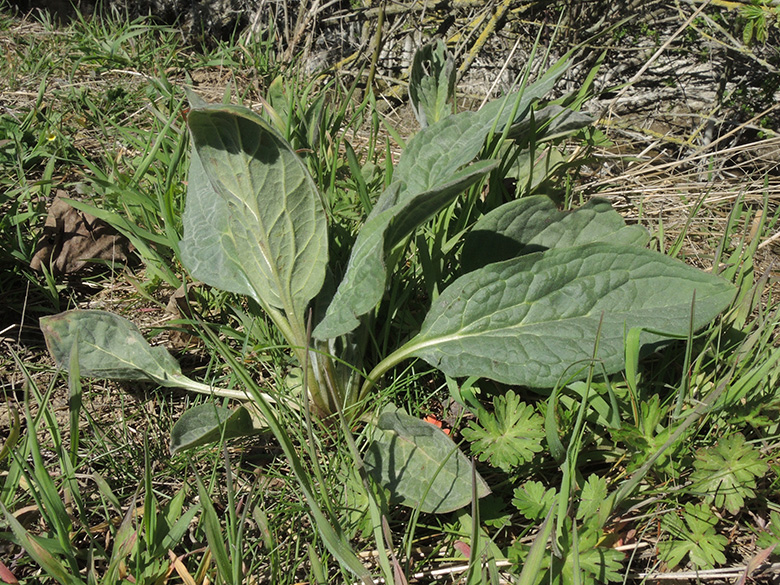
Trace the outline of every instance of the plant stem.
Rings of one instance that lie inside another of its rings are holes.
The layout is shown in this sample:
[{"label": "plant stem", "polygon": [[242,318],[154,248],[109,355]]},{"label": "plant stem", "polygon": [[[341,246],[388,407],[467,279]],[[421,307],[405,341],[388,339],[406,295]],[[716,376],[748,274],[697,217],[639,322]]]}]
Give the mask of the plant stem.
[{"label": "plant stem", "polygon": [[412,357],[419,344],[417,338],[415,337],[381,361],[368,375],[362,386],[358,397],[358,401],[362,400],[375,385],[378,380],[389,370],[404,360]]},{"label": "plant stem", "polygon": [[[175,386],[199,393],[215,396],[246,401],[252,400],[252,395],[247,391],[218,388],[192,380],[183,376],[180,378],[175,378]],[[271,403],[276,403],[279,401],[268,393],[261,393],[264,399]],[[299,406],[291,401],[284,401],[289,406],[297,410]]]}]

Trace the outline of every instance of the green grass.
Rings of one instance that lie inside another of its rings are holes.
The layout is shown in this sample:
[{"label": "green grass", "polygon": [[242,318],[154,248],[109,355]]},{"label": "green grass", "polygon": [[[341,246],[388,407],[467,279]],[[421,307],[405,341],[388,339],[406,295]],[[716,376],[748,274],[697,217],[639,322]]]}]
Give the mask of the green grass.
[{"label": "green grass", "polygon": [[[385,184],[395,142],[372,94],[338,76],[326,82],[302,80],[289,69],[278,85],[271,84],[281,71],[269,41],[234,38],[211,49],[182,47],[178,31],[142,20],[79,19],[67,25],[11,17],[4,5],[0,14],[0,42],[11,49],[0,65],[5,92],[13,98],[0,114],[0,292],[8,308],[0,328],[12,343],[0,359],[3,401],[0,411],[0,561],[22,583],[205,583],[352,583],[356,577],[345,567],[354,556],[390,581],[453,566],[450,582],[493,583],[505,571],[528,583],[624,582],[642,573],[748,564],[740,548],[748,540],[750,555],[779,542],[780,351],[777,341],[780,308],[769,248],[758,248],[778,227],[777,201],[767,185],[763,201],[735,200],[726,223],[703,233],[706,258],[695,258],[687,246],[688,224],[679,234],[657,233],[660,246],[674,255],[716,267],[740,289],[734,304],[715,324],[641,361],[629,335],[626,373],[569,385],[553,393],[512,388],[544,433],[519,464],[501,465],[487,456],[475,464],[493,493],[469,509],[435,517],[397,506],[382,487],[367,482],[356,466],[368,440],[362,427],[347,420],[321,420],[284,407],[276,410],[288,453],[268,434],[169,456],[169,432],[182,410],[209,400],[134,382],[110,384],[55,372],[43,349],[36,317],[81,305],[117,307],[159,343],[177,344],[174,327],[189,345],[175,345],[189,375],[225,388],[278,389],[289,382],[294,362],[277,331],[245,300],[200,286],[189,289],[189,313],[167,314],[163,310],[172,292],[190,279],[177,260],[189,149],[181,85],[192,78],[230,70],[234,83],[208,85],[210,100],[253,103],[263,96],[279,115],[280,129],[305,160],[347,242]],[[134,244],[139,263],[124,270],[94,271],[74,280],[39,274],[28,268],[50,200],[59,189],[116,228]],[[486,380],[452,380],[434,374],[422,363],[405,364],[394,370],[376,403],[394,401],[416,416],[437,415],[476,460],[483,452],[467,440],[505,407],[509,388]],[[391,286],[388,325],[368,340],[379,356],[419,325],[425,300],[437,294],[431,272],[446,272],[447,266],[426,266],[424,252],[446,233],[446,241],[469,223],[454,210],[428,225],[411,245],[404,275],[414,278],[421,309],[399,312],[402,291]],[[545,527],[562,554],[553,557],[546,546]],[[706,216],[710,204],[705,197],[692,220]],[[517,420],[506,433],[524,430]]]}]

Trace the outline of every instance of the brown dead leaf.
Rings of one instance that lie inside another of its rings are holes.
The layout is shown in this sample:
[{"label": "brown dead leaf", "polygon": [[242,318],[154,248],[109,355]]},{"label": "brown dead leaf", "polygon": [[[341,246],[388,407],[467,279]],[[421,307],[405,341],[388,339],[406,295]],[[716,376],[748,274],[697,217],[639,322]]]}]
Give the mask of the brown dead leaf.
[{"label": "brown dead leaf", "polygon": [[42,235],[30,264],[32,270],[41,271],[43,265],[50,266],[54,275],[71,274],[83,269],[91,259],[99,259],[124,264],[130,259],[131,243],[105,221],[71,207],[62,197],[68,194],[64,191],[59,190],[49,209]]}]

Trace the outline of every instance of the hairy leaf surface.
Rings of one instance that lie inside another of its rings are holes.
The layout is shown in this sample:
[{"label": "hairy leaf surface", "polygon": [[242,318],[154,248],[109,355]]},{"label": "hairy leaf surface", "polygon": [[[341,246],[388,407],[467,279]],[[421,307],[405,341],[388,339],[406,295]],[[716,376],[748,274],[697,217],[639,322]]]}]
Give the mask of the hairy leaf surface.
[{"label": "hairy leaf surface", "polygon": [[409,89],[409,96],[413,111],[421,127],[426,127],[437,122],[453,112],[451,102],[455,92],[455,83],[456,79],[454,61],[449,54],[443,41],[438,40],[422,47],[415,52],[410,74]]},{"label": "hairy leaf surface", "polygon": [[[470,503],[472,499],[472,473],[471,464],[449,437],[438,428],[426,422],[399,411],[381,413],[373,430],[373,440],[365,456],[365,464],[370,473],[383,485],[387,486],[393,494],[400,497],[404,505],[429,513],[444,513],[456,510]],[[477,496],[482,497],[489,493],[489,489],[481,477],[477,474]]]},{"label": "hairy leaf surface", "polygon": [[58,366],[67,370],[72,349],[77,342],[80,374],[105,379],[130,380],[152,380],[163,386],[179,386],[183,380],[187,380],[181,373],[179,364],[163,346],[151,347],[142,334],[132,322],[112,313],[95,310],[74,310],[40,318],[40,325],[46,340],[47,347]]},{"label": "hairy leaf surface", "polygon": [[698,329],[710,321],[727,306],[734,296],[734,287],[722,279],[652,251],[603,243],[538,252],[489,265],[460,277],[435,301],[418,335],[399,351],[419,357],[451,376],[484,376],[501,382],[541,387],[553,387],[564,374],[576,374],[575,367],[589,361],[598,338],[598,358],[608,373],[618,371],[624,366],[624,334],[632,328],[645,329],[641,339],[644,344],[659,342],[669,336],[684,336],[689,328],[691,304],[695,294],[694,328]]},{"label": "hairy leaf surface", "polygon": [[327,309],[326,315],[313,332],[314,337],[323,340],[347,334],[359,325],[359,317],[372,310],[382,299],[387,278],[386,254],[405,237],[451,202],[462,192],[495,167],[496,163],[492,161],[479,161],[452,176],[449,182],[433,191],[425,192],[398,202],[398,196],[401,189],[401,183],[394,183],[383,194],[359,234],[352,251],[346,273]]},{"label": "hairy leaf surface", "polygon": [[350,258],[344,278],[323,319],[313,332],[314,338],[327,339],[349,333],[359,325],[358,318],[373,309],[381,300],[391,267],[386,267],[386,256],[395,245],[493,168],[491,161],[481,161],[464,169],[480,152],[491,130],[502,131],[506,125],[518,122],[528,115],[532,103],[547,93],[569,65],[563,62],[553,67],[537,82],[525,88],[521,94],[512,94],[503,99],[491,102],[477,112],[464,112],[447,117],[423,129],[410,140],[394,172],[394,183],[383,194],[359,234]]},{"label": "hairy leaf surface", "polygon": [[607,200],[594,198],[578,209],[568,212],[558,211],[553,201],[548,196],[538,195],[520,199],[504,204],[479,219],[465,241],[462,256],[463,269],[467,272],[488,264],[547,249],[577,246],[599,241],[628,246],[645,246],[649,240],[649,233],[642,226],[628,226]]},{"label": "hairy leaf surface", "polygon": [[[197,155],[193,157],[184,228],[185,236],[181,244],[183,260],[194,276],[214,286],[244,293],[248,287],[252,296],[262,304],[285,310],[289,317],[302,315],[307,304],[319,291],[324,280],[327,261],[327,232],[325,212],[318,192],[303,163],[284,140],[263,120],[245,108],[226,106],[208,106],[190,111],[188,121]],[[208,180],[208,185],[201,184],[204,174]]]},{"label": "hairy leaf surface", "polygon": [[507,124],[519,123],[529,115],[531,104],[548,93],[568,67],[567,63],[561,63],[551,69],[540,79],[522,91],[488,103],[477,112],[464,112],[450,116],[422,130],[411,139],[403,153],[394,174],[394,179],[406,184],[401,196],[406,197],[429,190],[446,181],[453,173],[475,158],[482,148],[491,129],[501,133]]}]

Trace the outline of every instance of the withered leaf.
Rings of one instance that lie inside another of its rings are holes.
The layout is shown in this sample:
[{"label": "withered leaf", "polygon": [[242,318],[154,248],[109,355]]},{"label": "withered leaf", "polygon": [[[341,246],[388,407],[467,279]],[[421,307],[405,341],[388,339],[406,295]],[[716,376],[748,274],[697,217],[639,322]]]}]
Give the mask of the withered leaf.
[{"label": "withered leaf", "polygon": [[50,266],[54,275],[71,274],[83,269],[93,258],[121,264],[128,263],[132,244],[105,221],[71,207],[62,197],[68,194],[60,189],[55,197],[49,209],[42,235],[30,264],[32,270],[41,271],[43,265]]}]

